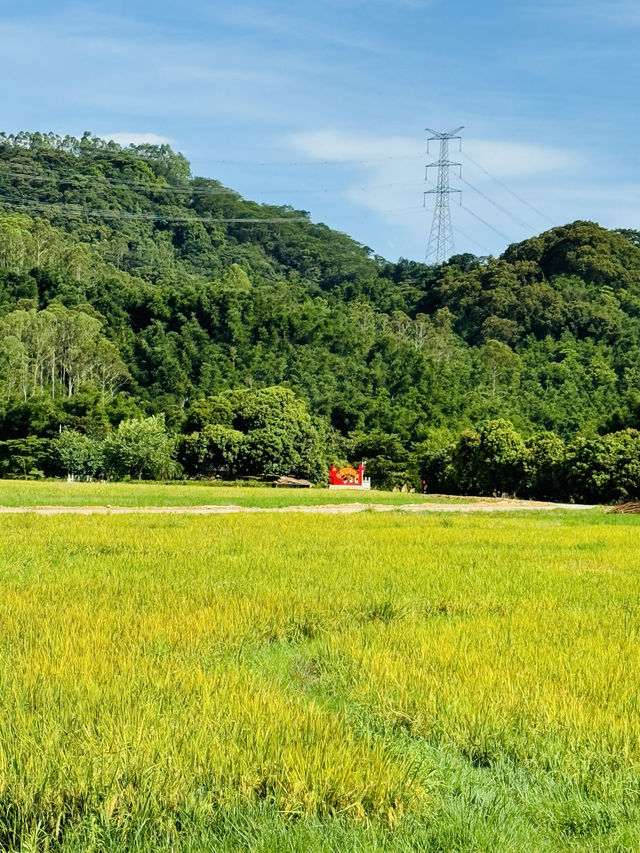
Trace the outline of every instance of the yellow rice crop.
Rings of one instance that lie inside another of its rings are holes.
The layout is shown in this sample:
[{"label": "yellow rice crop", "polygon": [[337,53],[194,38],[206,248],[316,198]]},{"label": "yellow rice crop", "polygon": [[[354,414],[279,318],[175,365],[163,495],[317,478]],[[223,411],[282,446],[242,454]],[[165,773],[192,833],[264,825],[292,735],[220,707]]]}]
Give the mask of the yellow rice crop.
[{"label": "yellow rice crop", "polygon": [[[636,519],[588,515],[415,517],[397,513],[383,516],[71,517],[6,517],[0,521],[0,849],[146,849],[563,850],[633,850],[640,841],[640,712],[640,557]],[[268,821],[277,843],[261,835]]]}]

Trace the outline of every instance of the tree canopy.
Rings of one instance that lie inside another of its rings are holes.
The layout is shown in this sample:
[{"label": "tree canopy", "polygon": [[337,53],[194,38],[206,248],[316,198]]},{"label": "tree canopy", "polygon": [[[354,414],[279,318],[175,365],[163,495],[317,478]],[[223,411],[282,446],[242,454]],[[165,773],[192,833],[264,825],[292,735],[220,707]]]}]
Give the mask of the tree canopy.
[{"label": "tree canopy", "polygon": [[[255,470],[252,459],[267,469],[317,473],[330,458],[368,453],[388,479],[411,459],[435,460],[443,451],[442,437],[482,429],[487,422],[508,421],[525,443],[537,435],[555,436],[564,444],[640,427],[640,237],[631,229],[613,233],[590,222],[569,223],[509,247],[499,259],[457,255],[438,268],[403,259],[391,264],[343,234],[311,221],[305,211],[250,202],[217,181],[192,176],[187,160],[166,146],[119,146],[86,134],[80,139],[23,133],[0,137],[0,442],[53,441],[64,427],[103,442],[123,422],[163,415],[168,433],[181,437],[179,450],[185,471],[199,476]],[[294,439],[268,418],[255,428],[239,416],[247,388],[256,408],[262,392],[270,399],[263,412],[280,409],[297,423]],[[3,463],[6,473],[42,469],[33,445],[20,444],[30,462]],[[301,434],[316,448],[305,462],[294,457]]]}]

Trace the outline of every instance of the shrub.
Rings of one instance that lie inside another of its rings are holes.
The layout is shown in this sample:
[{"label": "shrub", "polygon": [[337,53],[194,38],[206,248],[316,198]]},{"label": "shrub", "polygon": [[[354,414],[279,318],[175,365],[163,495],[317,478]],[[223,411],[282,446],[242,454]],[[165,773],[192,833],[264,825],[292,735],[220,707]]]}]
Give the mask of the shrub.
[{"label": "shrub", "polygon": [[102,470],[103,460],[102,443],[95,440],[73,429],[64,429],[55,441],[55,448],[62,468],[68,477],[92,477]]},{"label": "shrub", "polygon": [[150,479],[167,478],[177,475],[178,467],[174,459],[175,443],[166,430],[163,414],[141,419],[129,419],[121,422],[117,430],[107,436],[103,444],[105,469],[107,474],[117,478],[130,477]]},{"label": "shrub", "polygon": [[[187,418],[187,425],[199,425],[199,430],[184,440],[182,452],[187,463],[195,466],[194,473],[204,473],[210,465],[238,475],[289,474],[320,481],[326,478],[326,433],[312,418],[304,401],[298,399],[291,390],[280,386],[259,389],[236,389],[194,404]],[[215,426],[217,431],[206,433],[207,427]]]},{"label": "shrub", "polygon": [[208,477],[219,475],[232,475],[236,469],[244,438],[243,433],[221,424],[208,424],[199,432],[195,432],[182,438],[179,449],[179,460],[187,474]]},{"label": "shrub", "polygon": [[623,501],[638,497],[640,493],[640,431],[629,429],[592,438],[578,437],[568,448],[566,468],[567,472],[567,480],[572,494],[577,501],[589,503]]},{"label": "shrub", "polygon": [[374,488],[391,490],[395,487],[400,487],[406,486],[418,489],[420,485],[415,476],[409,471],[408,467],[401,464],[384,456],[380,455],[372,459],[367,465],[366,473],[370,478]]},{"label": "shrub", "polygon": [[6,478],[29,479],[39,479],[47,474],[56,472],[56,455],[53,447],[53,443],[50,439],[32,436],[20,439],[11,439],[0,443],[0,468],[1,476]]},{"label": "shrub", "polygon": [[454,479],[461,491],[483,495],[501,494],[502,493],[515,494],[525,481],[525,471],[527,452],[523,439],[509,421],[498,419],[486,423],[479,431],[467,430],[462,433],[453,449],[451,467]]},{"label": "shrub", "polygon": [[528,453],[526,463],[526,486],[527,494],[535,499],[554,500],[566,500],[570,497],[566,479],[566,457],[567,453],[565,444],[561,438],[553,433],[540,433],[530,438],[526,444]]}]

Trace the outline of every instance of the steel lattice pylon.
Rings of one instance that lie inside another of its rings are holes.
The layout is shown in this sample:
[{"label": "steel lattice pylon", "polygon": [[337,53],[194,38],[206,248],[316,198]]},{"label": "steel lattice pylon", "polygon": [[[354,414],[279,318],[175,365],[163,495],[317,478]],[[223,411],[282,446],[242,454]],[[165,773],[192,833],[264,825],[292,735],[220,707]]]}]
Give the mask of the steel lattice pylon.
[{"label": "steel lattice pylon", "polygon": [[464,127],[460,126],[449,132],[439,132],[426,128],[432,135],[427,142],[427,152],[431,141],[440,141],[439,159],[435,162],[427,164],[425,172],[425,181],[428,176],[428,169],[438,167],[437,185],[435,189],[425,191],[424,195],[426,204],[426,195],[436,195],[433,219],[427,248],[426,259],[427,263],[441,264],[453,253],[454,241],[449,202],[449,196],[453,193],[462,193],[457,189],[451,189],[449,183],[449,168],[454,167],[461,167],[461,163],[450,162],[448,148],[450,139],[461,139],[459,133]]}]

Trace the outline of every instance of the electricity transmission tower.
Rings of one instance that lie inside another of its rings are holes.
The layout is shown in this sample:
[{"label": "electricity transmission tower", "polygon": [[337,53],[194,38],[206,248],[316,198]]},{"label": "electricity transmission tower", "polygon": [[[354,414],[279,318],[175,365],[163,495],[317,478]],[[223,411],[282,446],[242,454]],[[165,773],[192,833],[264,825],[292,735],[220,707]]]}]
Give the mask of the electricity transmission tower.
[{"label": "electricity transmission tower", "polygon": [[427,154],[429,150],[429,142],[434,141],[440,141],[439,159],[435,162],[427,164],[425,172],[425,181],[428,177],[428,169],[438,167],[437,188],[425,191],[424,196],[426,204],[426,195],[436,195],[433,219],[427,248],[426,259],[427,263],[439,264],[444,262],[452,252],[454,247],[454,242],[449,203],[449,196],[453,193],[462,193],[457,189],[451,189],[449,185],[449,168],[454,167],[462,167],[460,163],[450,162],[449,157],[449,141],[453,139],[459,139],[461,148],[461,138],[458,134],[464,127],[460,126],[448,132],[439,132],[426,128],[427,132],[432,133],[427,142]]}]

